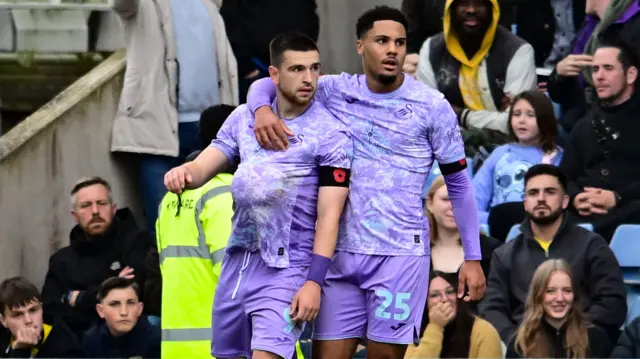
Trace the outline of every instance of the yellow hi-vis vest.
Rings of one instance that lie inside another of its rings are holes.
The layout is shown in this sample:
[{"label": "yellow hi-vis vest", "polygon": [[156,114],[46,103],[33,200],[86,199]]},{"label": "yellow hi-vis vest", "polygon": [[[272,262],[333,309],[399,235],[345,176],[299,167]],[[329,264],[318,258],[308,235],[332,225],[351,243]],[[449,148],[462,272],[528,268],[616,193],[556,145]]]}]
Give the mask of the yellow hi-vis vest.
[{"label": "yellow hi-vis vest", "polygon": [[160,205],[156,229],[157,242],[162,280],[161,326],[162,330],[161,359],[199,358],[211,359],[211,326],[213,301],[221,270],[221,264],[232,227],[233,201],[230,189],[233,176],[229,174],[220,174],[199,188],[185,191],[180,196],[167,192]]}]

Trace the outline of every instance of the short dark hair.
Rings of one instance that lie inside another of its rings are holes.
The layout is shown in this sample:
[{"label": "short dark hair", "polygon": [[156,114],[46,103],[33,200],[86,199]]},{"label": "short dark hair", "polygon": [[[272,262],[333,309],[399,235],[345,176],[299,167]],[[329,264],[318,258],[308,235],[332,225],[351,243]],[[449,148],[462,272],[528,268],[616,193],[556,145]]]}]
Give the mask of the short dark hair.
[{"label": "short dark hair", "polygon": [[227,117],[235,110],[235,106],[224,104],[212,106],[204,110],[201,114],[199,122],[199,138],[204,148],[208,147],[212,141],[216,138],[219,131]]},{"label": "short dark hair", "polygon": [[111,187],[109,183],[101,177],[95,176],[85,177],[79,179],[75,184],[70,193],[72,196],[82,189],[94,185],[99,184],[103,186],[111,193]]},{"label": "short dark hair", "polygon": [[97,297],[98,301],[104,300],[112,290],[119,289],[123,289],[132,288],[135,292],[139,300],[141,296],[140,288],[137,283],[132,280],[126,278],[118,277],[110,277],[101,283],[98,293]]},{"label": "short dark hair", "polygon": [[597,49],[604,48],[615,48],[619,50],[618,60],[622,65],[625,71],[631,67],[635,67],[640,69],[640,65],[638,53],[638,49],[637,49],[620,37],[617,30],[614,25],[614,28],[605,30],[605,31],[598,35],[599,39],[599,43]]},{"label": "short dark hair", "polygon": [[360,39],[369,31],[373,28],[376,21],[383,21],[388,20],[397,22],[402,24],[406,30],[408,27],[408,21],[404,14],[398,9],[387,6],[377,6],[362,14],[357,21],[356,26],[356,34],[358,39]]},{"label": "short dark hair", "polygon": [[542,175],[547,175],[555,177],[557,179],[565,193],[567,192],[568,186],[567,180],[564,174],[559,167],[553,165],[547,164],[538,164],[529,168],[529,170],[525,174],[524,180],[525,188],[530,180],[535,177]]},{"label": "short dark hair", "polygon": [[6,279],[0,284],[0,314],[4,315],[5,309],[9,309],[9,310],[27,305],[34,301],[41,302],[41,296],[39,291],[35,285],[23,277],[18,276]]},{"label": "short dark hair", "polygon": [[270,58],[271,65],[278,68],[282,63],[284,61],[283,56],[286,51],[299,51],[303,52],[308,51],[319,51],[316,42],[308,36],[298,32],[291,31],[282,33],[274,37],[269,44]]},{"label": "short dark hair", "polygon": [[509,112],[509,121],[508,132],[510,140],[517,142],[518,138],[513,130],[512,119],[515,103],[520,100],[526,100],[532,107],[535,112],[537,125],[539,129],[542,149],[546,152],[551,152],[556,148],[557,126],[557,122],[553,105],[549,98],[543,93],[537,90],[530,90],[519,94],[513,99],[511,108]]}]

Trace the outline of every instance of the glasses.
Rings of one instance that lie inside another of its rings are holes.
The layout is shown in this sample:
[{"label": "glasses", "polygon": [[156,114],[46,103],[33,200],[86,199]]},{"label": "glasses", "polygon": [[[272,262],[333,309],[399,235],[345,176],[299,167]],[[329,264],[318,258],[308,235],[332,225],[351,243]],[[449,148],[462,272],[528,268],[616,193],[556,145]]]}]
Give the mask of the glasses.
[{"label": "glasses", "polygon": [[456,298],[457,294],[456,290],[451,287],[450,287],[442,291],[441,289],[440,291],[434,290],[429,292],[429,298],[432,299],[437,299],[441,300],[444,298],[451,300]]}]

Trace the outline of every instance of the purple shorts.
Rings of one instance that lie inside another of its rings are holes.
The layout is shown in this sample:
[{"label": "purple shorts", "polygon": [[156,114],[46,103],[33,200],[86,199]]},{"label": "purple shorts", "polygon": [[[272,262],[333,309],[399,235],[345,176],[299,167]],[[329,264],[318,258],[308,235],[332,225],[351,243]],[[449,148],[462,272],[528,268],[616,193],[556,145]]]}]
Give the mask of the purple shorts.
[{"label": "purple shorts", "polygon": [[377,342],[395,344],[405,344],[418,343],[420,328],[428,291],[430,256],[381,256],[336,252],[328,271],[323,291],[319,315],[314,325],[313,340],[335,340],[353,338],[369,339]]},{"label": "purple shorts", "polygon": [[292,268],[278,269],[267,266],[258,252],[239,251],[225,256],[222,267],[221,275],[214,299],[212,325],[212,356],[219,358],[251,357],[252,350],[260,350],[270,352],[285,358],[291,358],[295,352],[295,346],[304,328],[304,324],[297,325],[291,321],[289,314],[290,305],[296,293],[305,282],[308,268]]}]

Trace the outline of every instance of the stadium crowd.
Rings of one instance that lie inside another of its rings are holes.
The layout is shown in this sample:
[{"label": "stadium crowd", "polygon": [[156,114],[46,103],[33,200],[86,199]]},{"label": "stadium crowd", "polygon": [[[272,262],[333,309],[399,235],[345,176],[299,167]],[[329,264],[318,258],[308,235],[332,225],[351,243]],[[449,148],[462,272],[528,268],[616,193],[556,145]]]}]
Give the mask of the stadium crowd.
[{"label": "stadium crowd", "polygon": [[632,121],[640,111],[640,0],[404,0],[401,10],[381,5],[362,14],[354,28],[364,75],[321,75],[321,54],[317,46],[319,23],[314,0],[113,0],[113,9],[123,22],[127,49],[127,70],[112,135],[112,151],[136,155],[146,224],[137,223],[131,210],[117,207],[108,180],[94,176],[79,179],[70,189],[71,214],[75,223],[68,245],[51,256],[42,291],[22,277],[7,278],[0,285],[0,358],[303,358],[342,359],[365,356],[374,359],[429,358],[639,358],[640,350],[640,282],[637,238],[640,233],[640,153],[633,144],[640,127]]}]

